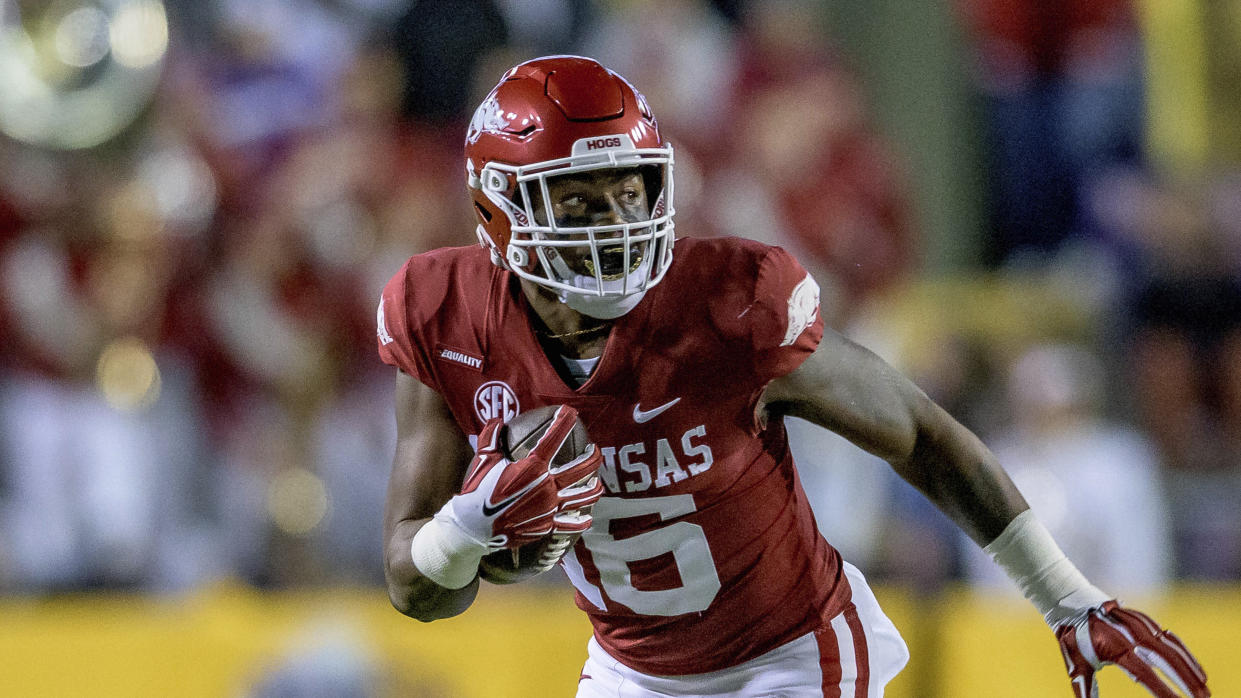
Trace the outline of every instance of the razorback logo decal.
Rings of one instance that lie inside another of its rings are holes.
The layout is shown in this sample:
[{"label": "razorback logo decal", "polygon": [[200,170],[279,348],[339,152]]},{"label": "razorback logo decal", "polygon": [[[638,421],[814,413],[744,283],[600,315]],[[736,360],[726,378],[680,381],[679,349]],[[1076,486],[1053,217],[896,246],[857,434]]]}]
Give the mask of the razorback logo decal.
[{"label": "razorback logo decal", "polygon": [[785,337],[779,346],[788,346],[793,344],[806,328],[811,326],[818,314],[820,297],[820,287],[808,272],[804,279],[793,288],[788,301],[788,319]]},{"label": "razorback logo decal", "polygon": [[501,132],[511,124],[493,94],[483,101],[473,115],[467,133],[467,141],[474,144],[483,131],[491,132]]},{"label": "razorback logo decal", "polygon": [[382,345],[387,345],[395,341],[390,335],[386,327],[386,320],[384,308],[384,301],[381,297],[377,312],[377,336]]}]

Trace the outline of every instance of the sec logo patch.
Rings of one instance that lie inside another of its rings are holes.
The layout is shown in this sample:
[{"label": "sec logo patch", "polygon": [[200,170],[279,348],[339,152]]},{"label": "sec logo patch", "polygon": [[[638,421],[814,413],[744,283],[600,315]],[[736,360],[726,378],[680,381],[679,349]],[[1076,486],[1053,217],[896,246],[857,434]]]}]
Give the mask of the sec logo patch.
[{"label": "sec logo patch", "polygon": [[477,390],[474,397],[474,406],[479,419],[484,422],[497,418],[507,423],[520,412],[520,406],[514,391],[504,381],[488,381],[480,386]]}]

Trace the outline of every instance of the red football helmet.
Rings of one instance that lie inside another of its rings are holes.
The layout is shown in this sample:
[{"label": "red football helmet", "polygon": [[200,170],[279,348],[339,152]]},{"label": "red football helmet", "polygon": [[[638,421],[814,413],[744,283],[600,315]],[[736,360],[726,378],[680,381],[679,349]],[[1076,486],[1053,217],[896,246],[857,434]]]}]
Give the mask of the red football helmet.
[{"label": "red football helmet", "polygon": [[[468,128],[465,146],[468,185],[479,220],[479,242],[490,250],[493,263],[554,291],[570,306],[593,317],[614,318],[634,307],[648,289],[660,281],[671,262],[674,238],[673,227],[672,147],[661,140],[655,120],[643,96],[624,79],[588,57],[554,56],[527,61],[509,70],[477,109]],[[559,184],[562,178],[629,177],[639,174],[645,207],[603,220],[585,220],[556,214],[548,183]]]}]

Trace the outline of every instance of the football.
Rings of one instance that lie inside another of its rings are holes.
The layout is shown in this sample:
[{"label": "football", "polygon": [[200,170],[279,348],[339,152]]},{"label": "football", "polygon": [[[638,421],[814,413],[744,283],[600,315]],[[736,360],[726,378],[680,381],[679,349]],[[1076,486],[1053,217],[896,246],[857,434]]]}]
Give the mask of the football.
[{"label": "football", "polygon": [[[538,541],[513,549],[498,550],[487,555],[481,560],[479,568],[481,578],[495,584],[511,584],[525,580],[551,569],[580,536],[576,535],[548,535]],[[505,456],[513,461],[526,456],[550,425],[558,406],[553,405],[522,412],[503,426],[500,433],[500,446]],[[561,448],[551,460],[552,467],[568,463],[585,453],[592,443],[585,427],[579,419]]]}]

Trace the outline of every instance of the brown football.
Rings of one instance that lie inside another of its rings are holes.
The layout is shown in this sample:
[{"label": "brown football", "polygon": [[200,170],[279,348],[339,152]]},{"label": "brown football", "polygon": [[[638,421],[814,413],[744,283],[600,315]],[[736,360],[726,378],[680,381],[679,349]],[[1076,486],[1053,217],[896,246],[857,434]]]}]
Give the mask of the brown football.
[{"label": "brown football", "polygon": [[[549,405],[520,413],[502,427],[500,436],[501,448],[505,456],[511,460],[517,460],[526,456],[549,427],[559,405]],[[578,419],[564,444],[552,461],[551,465],[562,465],[571,461],[585,452],[591,441],[584,424]]]},{"label": "brown football", "polygon": [[[484,580],[496,584],[511,584],[528,579],[550,569],[576,541],[579,535],[548,535],[538,541],[513,549],[498,550],[483,557],[479,567],[480,575]],[[508,459],[516,460],[526,456],[550,425],[558,406],[553,405],[522,412],[503,426],[500,435],[501,450]],[[552,465],[563,465],[585,453],[592,443],[584,425],[579,418],[561,448],[552,459]]]}]

